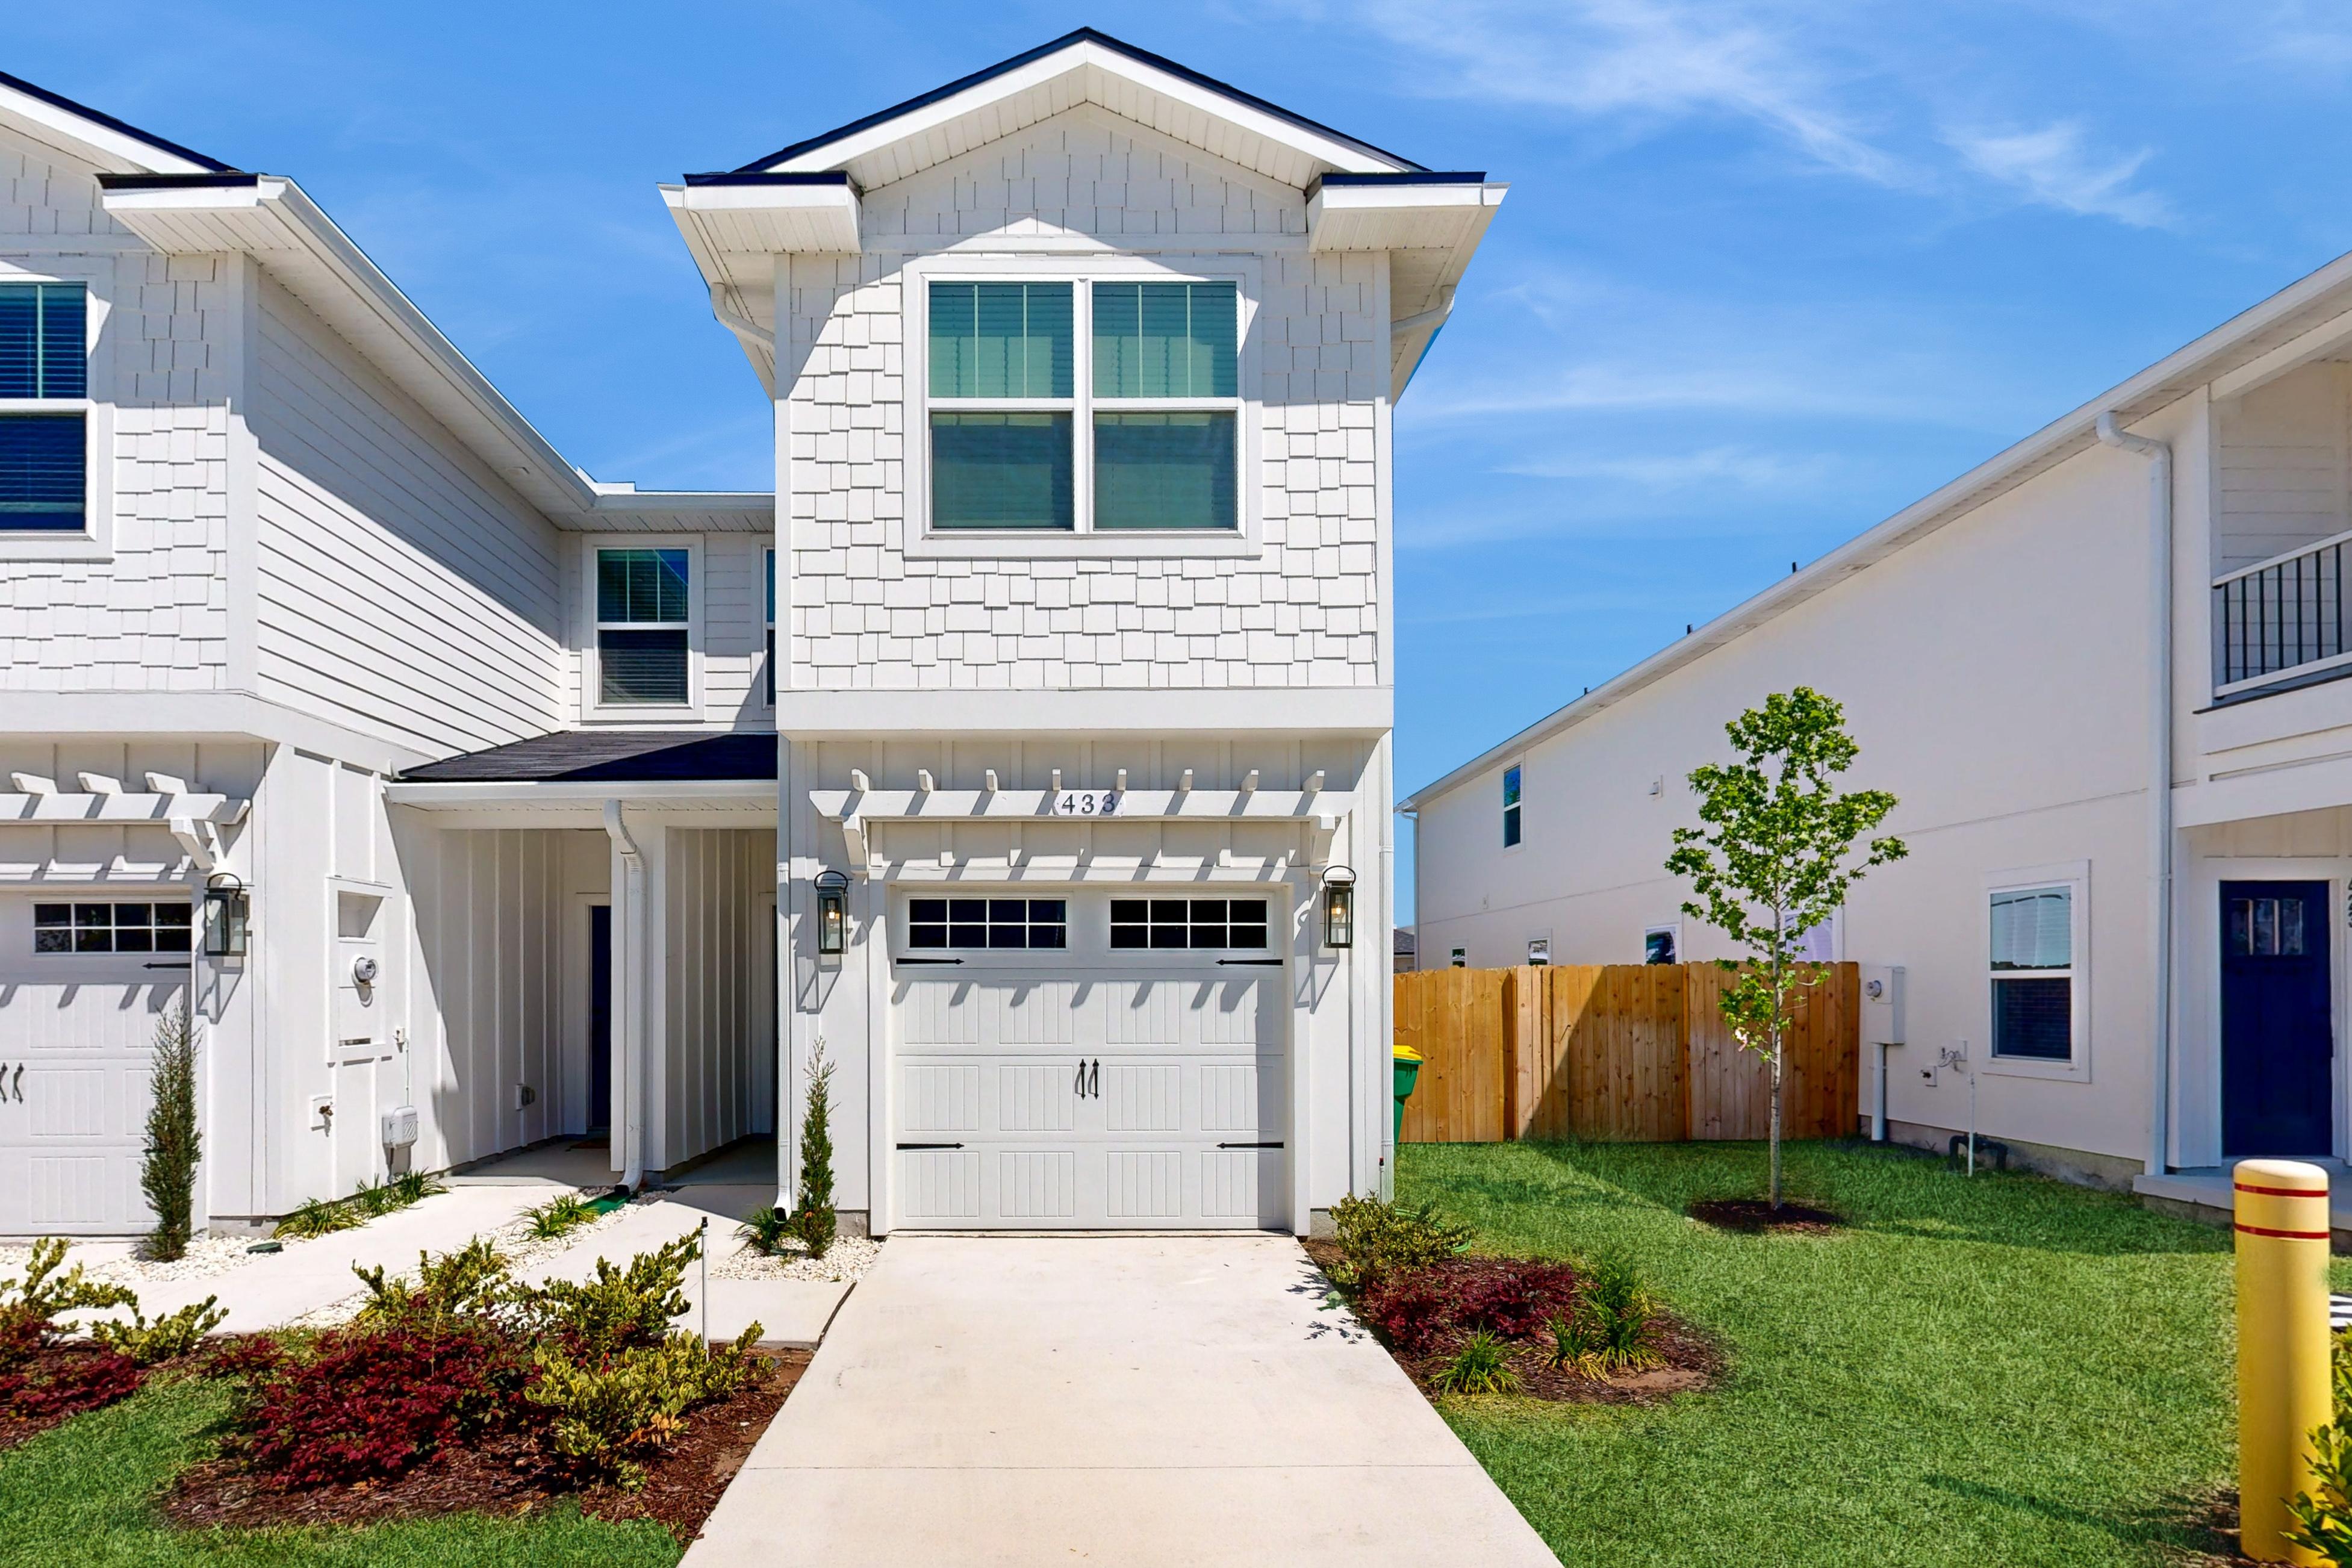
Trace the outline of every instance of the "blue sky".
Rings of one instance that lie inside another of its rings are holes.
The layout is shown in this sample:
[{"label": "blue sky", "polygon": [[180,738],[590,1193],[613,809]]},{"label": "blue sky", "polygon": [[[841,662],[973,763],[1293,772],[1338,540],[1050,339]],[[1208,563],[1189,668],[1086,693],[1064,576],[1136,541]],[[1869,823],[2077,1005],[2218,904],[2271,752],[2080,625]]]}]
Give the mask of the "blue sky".
[{"label": "blue sky", "polygon": [[1913,3],[1402,0],[1165,5],[410,5],[374,7],[117,1],[103,16],[65,6],[14,16],[1,68],[237,164],[296,176],[565,453],[598,477],[688,487],[768,483],[767,416],[752,374],[707,305],[653,186],[687,170],[731,166],[1088,23],[1437,168],[1485,168],[1515,187],[1398,419],[1399,784],[1421,784],[2063,411],[2352,246],[2352,11],[2300,4]]}]

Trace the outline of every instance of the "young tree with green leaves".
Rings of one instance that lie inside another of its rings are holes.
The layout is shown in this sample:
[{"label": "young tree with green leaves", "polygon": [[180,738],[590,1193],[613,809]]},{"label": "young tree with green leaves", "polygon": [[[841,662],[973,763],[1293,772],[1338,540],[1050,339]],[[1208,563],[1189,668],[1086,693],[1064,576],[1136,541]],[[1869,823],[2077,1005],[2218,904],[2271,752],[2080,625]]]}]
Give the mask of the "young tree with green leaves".
[{"label": "young tree with green leaves", "polygon": [[1888,791],[1839,792],[1834,780],[1853,766],[1860,748],[1845,731],[1841,704],[1802,686],[1768,699],[1725,726],[1738,762],[1703,764],[1688,775],[1703,826],[1676,829],[1665,869],[1689,879],[1694,896],[1683,911],[1723,931],[1748,957],[1716,962],[1736,978],[1720,997],[1720,1008],[1740,1046],[1761,1056],[1769,1070],[1769,1205],[1780,1207],[1783,1045],[1802,993],[1822,982],[1827,966],[1804,960],[1805,933],[1831,918],[1868,870],[1908,853],[1898,837],[1869,837],[1898,804]]},{"label": "young tree with green leaves", "polygon": [[184,993],[158,1019],[151,1068],[151,1105],[147,1119],[141,1179],[142,1190],[157,1218],[146,1242],[150,1257],[159,1260],[176,1260],[184,1256],[191,1235],[194,1181],[201,1146],[196,1121],[194,1032],[187,997]]},{"label": "young tree with green leaves", "polygon": [[807,1068],[808,1088],[801,1140],[799,1184],[790,1226],[806,1244],[811,1258],[821,1258],[834,1241],[837,1230],[829,1121],[829,1084],[834,1068],[824,1058],[821,1041],[812,1050]]}]

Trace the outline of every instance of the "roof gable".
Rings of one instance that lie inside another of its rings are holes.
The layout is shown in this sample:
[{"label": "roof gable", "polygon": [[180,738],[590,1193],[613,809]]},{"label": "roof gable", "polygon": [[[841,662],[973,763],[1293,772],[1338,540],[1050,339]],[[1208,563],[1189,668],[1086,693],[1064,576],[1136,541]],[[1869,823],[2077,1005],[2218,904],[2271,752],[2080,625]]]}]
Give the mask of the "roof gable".
[{"label": "roof gable", "polygon": [[0,72],[0,124],[9,124],[46,142],[81,153],[96,167],[110,173],[195,174],[228,172],[231,166],[5,72]]},{"label": "roof gable", "polygon": [[1083,103],[1091,103],[1284,184],[1303,190],[1325,174],[1418,172],[1422,166],[1090,28],[1081,28],[1050,43],[835,130],[779,150],[741,167],[737,174],[843,171],[865,189],[899,181]]}]

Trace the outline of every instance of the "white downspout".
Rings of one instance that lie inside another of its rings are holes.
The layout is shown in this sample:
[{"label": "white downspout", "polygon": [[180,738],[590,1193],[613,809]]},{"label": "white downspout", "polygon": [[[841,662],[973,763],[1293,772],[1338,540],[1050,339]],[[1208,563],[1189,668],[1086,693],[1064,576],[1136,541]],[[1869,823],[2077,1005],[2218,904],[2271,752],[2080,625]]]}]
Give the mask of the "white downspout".
[{"label": "white downspout", "polygon": [[614,1016],[619,1038],[621,1063],[616,1078],[621,1104],[623,1184],[634,1191],[644,1178],[642,966],[644,963],[646,879],[643,852],[626,827],[619,799],[606,799],[603,808],[604,825],[623,868],[622,884],[614,889],[620,951],[613,956]]},{"label": "white downspout", "polygon": [[2173,565],[2172,447],[2169,443],[2125,432],[2112,412],[2102,412],[2097,419],[2097,438],[2105,445],[2149,458],[2151,560],[2150,836],[2153,946],[2153,1038],[2150,1126],[2147,1172],[2160,1176],[2168,1171],[2170,1058],[2172,1047],[2173,805],[2171,796],[2173,763]]}]

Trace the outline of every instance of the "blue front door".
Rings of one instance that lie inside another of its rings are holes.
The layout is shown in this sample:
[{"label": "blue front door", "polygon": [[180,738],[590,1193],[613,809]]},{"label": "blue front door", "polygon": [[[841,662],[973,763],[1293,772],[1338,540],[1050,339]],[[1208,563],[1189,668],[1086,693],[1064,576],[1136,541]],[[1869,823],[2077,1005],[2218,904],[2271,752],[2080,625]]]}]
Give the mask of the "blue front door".
[{"label": "blue front door", "polygon": [[2331,1089],[2333,1045],[2326,883],[2318,881],[2226,881],[2221,884],[2221,1074],[2223,1155],[2326,1155],[2332,1152]]}]

